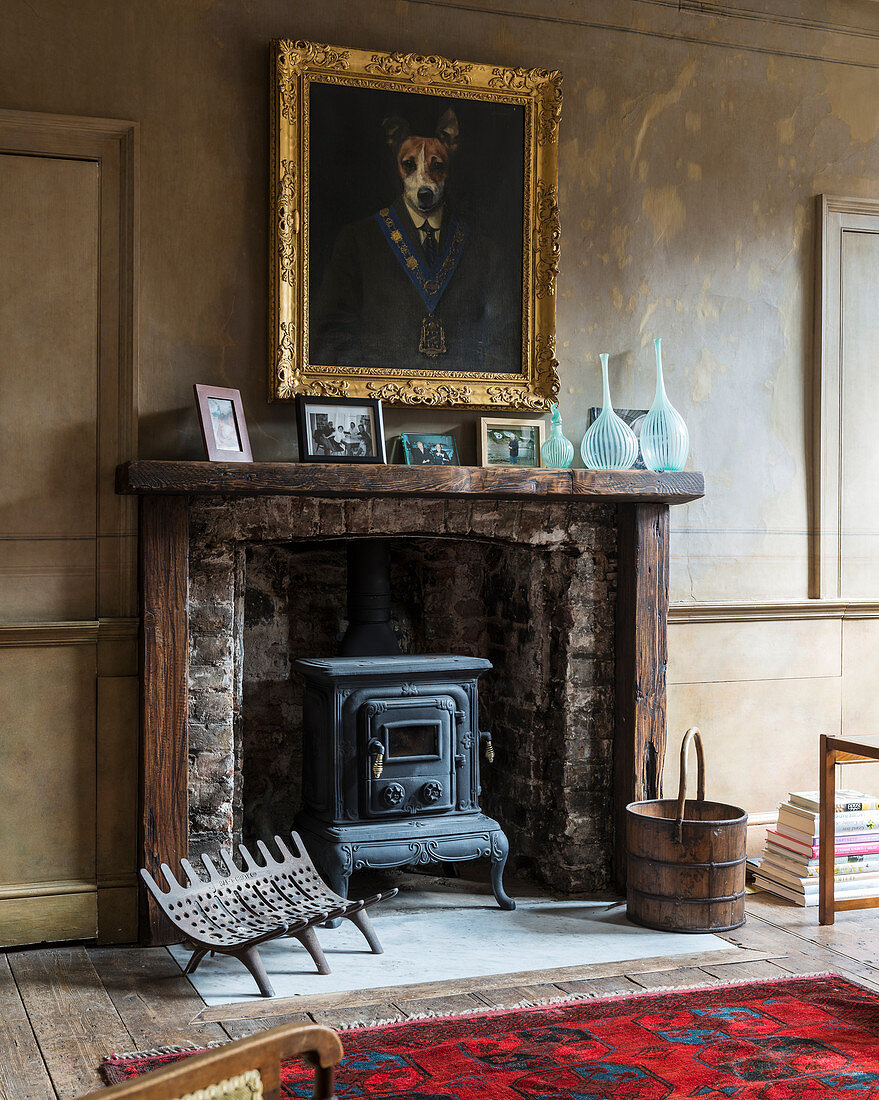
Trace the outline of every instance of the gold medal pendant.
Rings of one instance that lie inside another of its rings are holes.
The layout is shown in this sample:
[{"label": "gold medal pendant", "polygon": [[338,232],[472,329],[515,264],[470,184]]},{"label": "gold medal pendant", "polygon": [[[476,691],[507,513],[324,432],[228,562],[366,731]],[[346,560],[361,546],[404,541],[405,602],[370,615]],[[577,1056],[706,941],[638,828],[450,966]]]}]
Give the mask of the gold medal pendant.
[{"label": "gold medal pendant", "polygon": [[447,353],[443,324],[431,314],[427,314],[423,319],[421,327],[421,334],[418,352],[432,358]]}]

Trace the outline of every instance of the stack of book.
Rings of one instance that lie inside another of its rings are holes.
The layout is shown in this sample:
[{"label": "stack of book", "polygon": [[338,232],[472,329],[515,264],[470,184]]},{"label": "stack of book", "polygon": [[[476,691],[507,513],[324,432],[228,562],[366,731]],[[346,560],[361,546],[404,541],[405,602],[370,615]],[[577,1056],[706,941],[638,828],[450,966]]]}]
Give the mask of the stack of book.
[{"label": "stack of book", "polygon": [[[818,905],[819,810],[818,792],[790,792],[789,800],[780,805],[777,828],[768,830],[766,844],[761,859],[749,861],[756,885],[803,906]],[[868,898],[879,894],[879,798],[850,790],[836,790],[834,874],[835,893],[838,898]]]}]

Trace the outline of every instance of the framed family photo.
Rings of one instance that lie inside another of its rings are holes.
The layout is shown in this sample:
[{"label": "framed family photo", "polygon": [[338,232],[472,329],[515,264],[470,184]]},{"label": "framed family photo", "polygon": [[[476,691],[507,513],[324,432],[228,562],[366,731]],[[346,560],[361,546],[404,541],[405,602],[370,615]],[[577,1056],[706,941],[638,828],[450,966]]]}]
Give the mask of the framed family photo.
[{"label": "framed family photo", "polygon": [[480,419],[479,447],[480,466],[538,467],[542,465],[541,448],[545,439],[545,423],[541,420],[509,420],[484,417]]},{"label": "framed family photo", "polygon": [[209,461],[252,462],[252,453],[239,390],[195,384],[194,391],[202,436]]},{"label": "framed family photo", "polygon": [[449,434],[403,433],[401,438],[404,460],[407,465],[460,465],[455,435]]},{"label": "framed family photo", "polygon": [[270,391],[272,399],[287,400],[299,395],[381,399],[392,404],[545,410],[559,392],[555,354],[555,304],[560,238],[557,174],[561,79],[559,72],[468,63],[437,57],[350,49],[303,41],[273,42],[270,289]]},{"label": "framed family photo", "polygon": [[311,398],[299,394],[296,401],[299,456],[301,462],[386,463],[386,451],[381,403],[378,399],[356,399],[319,397]]}]

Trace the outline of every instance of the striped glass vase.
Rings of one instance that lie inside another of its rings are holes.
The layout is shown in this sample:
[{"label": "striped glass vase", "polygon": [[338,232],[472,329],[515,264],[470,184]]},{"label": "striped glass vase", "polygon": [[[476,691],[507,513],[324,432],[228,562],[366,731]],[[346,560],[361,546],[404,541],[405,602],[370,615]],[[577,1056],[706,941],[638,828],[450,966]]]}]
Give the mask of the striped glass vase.
[{"label": "striped glass vase", "polygon": [[656,394],[652,405],[643,422],[640,435],[641,452],[647,468],[654,471],[683,471],[689,452],[689,433],[682,416],[671,404],[666,394],[662,366],[661,339],[657,338],[654,342],[656,358],[657,375]]},{"label": "striped glass vase", "polygon": [[574,457],[574,446],[564,435],[561,414],[557,403],[551,406],[551,427],[549,437],[542,447],[541,452],[544,468],[566,469],[570,467]]},{"label": "striped glass vase", "polygon": [[613,410],[610,396],[608,374],[608,354],[603,352],[600,356],[602,370],[603,402],[600,414],[586,432],[581,443],[581,456],[586,467],[593,469],[628,469],[635,463],[638,453],[638,441],[633,431]]}]

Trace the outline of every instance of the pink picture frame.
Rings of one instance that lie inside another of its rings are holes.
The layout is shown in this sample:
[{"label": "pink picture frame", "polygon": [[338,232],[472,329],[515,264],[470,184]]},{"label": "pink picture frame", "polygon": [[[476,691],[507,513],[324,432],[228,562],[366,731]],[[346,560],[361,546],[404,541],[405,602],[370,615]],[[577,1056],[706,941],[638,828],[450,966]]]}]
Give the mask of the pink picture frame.
[{"label": "pink picture frame", "polygon": [[239,390],[195,384],[194,391],[202,436],[209,461],[221,462],[252,462],[252,452]]}]

